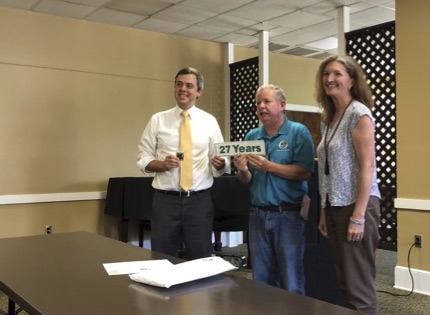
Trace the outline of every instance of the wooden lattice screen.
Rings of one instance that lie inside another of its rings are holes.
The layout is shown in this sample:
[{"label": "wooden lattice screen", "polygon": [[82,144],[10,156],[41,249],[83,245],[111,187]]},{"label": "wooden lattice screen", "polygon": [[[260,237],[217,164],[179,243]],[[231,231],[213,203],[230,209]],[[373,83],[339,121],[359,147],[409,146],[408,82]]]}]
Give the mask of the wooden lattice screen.
[{"label": "wooden lattice screen", "polygon": [[[242,141],[247,132],[254,128],[258,127],[259,121],[256,115],[255,100],[255,93],[258,88],[259,82],[259,76],[258,57],[249,59],[231,64],[230,65],[230,133],[231,141]],[[236,171],[232,164],[232,173]]]},{"label": "wooden lattice screen", "polygon": [[397,250],[397,215],[394,205],[394,200],[397,195],[396,164],[396,70],[395,47],[395,21],[347,33],[345,35],[347,45],[346,52],[357,60],[364,70],[374,95],[375,101],[375,106],[373,110],[376,126],[376,155],[379,186],[382,194],[380,231],[381,237],[379,247],[384,249]]}]

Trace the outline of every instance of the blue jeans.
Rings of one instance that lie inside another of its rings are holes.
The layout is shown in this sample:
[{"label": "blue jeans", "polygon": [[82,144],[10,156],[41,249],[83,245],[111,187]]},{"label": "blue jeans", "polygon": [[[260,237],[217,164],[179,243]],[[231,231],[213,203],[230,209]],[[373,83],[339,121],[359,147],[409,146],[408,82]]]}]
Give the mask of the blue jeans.
[{"label": "blue jeans", "polygon": [[304,226],[304,221],[301,217],[299,211],[289,211],[267,212],[251,208],[249,230],[249,242],[253,272],[253,280],[285,289],[289,291],[304,295],[305,278],[304,271],[303,260],[305,245]]}]

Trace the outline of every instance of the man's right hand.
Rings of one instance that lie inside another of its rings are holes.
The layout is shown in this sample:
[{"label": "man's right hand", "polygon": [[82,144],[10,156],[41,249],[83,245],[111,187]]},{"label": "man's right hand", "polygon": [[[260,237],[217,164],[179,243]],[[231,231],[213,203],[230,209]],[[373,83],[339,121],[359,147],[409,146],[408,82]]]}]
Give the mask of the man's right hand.
[{"label": "man's right hand", "polygon": [[177,156],[173,155],[168,155],[163,162],[163,166],[166,171],[170,170],[174,168],[178,168],[180,165],[180,160]]}]

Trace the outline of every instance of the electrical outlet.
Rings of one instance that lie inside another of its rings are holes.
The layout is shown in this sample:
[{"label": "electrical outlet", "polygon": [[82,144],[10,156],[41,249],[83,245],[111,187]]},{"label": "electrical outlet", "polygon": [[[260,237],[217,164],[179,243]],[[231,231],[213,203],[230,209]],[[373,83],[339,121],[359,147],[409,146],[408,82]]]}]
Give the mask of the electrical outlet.
[{"label": "electrical outlet", "polygon": [[415,247],[421,248],[422,246],[422,242],[421,235],[415,235],[414,238],[414,243]]},{"label": "electrical outlet", "polygon": [[46,225],[45,228],[45,234],[48,235],[52,234],[52,226],[50,225]]}]

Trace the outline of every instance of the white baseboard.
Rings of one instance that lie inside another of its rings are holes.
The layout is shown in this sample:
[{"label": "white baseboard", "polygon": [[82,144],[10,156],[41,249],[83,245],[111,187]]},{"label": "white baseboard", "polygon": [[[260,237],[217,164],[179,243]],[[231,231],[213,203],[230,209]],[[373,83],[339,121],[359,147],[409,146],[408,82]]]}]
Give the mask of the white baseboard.
[{"label": "white baseboard", "polygon": [[39,194],[7,195],[0,195],[0,205],[20,204],[39,203],[59,202],[74,201],[100,200],[106,198],[106,191],[98,191],[94,192],[84,192],[62,193]]},{"label": "white baseboard", "polygon": [[[430,295],[430,272],[416,269],[410,269],[414,280],[414,292],[426,295]],[[412,289],[412,284],[411,277],[409,271],[407,267],[399,266],[395,266],[395,281],[394,288],[409,291]]]},{"label": "white baseboard", "polygon": [[286,108],[287,111],[294,111],[305,112],[316,113],[320,113],[321,111],[321,109],[316,105],[309,105],[291,104],[287,103]]},{"label": "white baseboard", "polygon": [[417,210],[422,211],[430,211],[430,200],[411,199],[403,198],[395,198],[394,203],[396,209],[397,209]]}]

